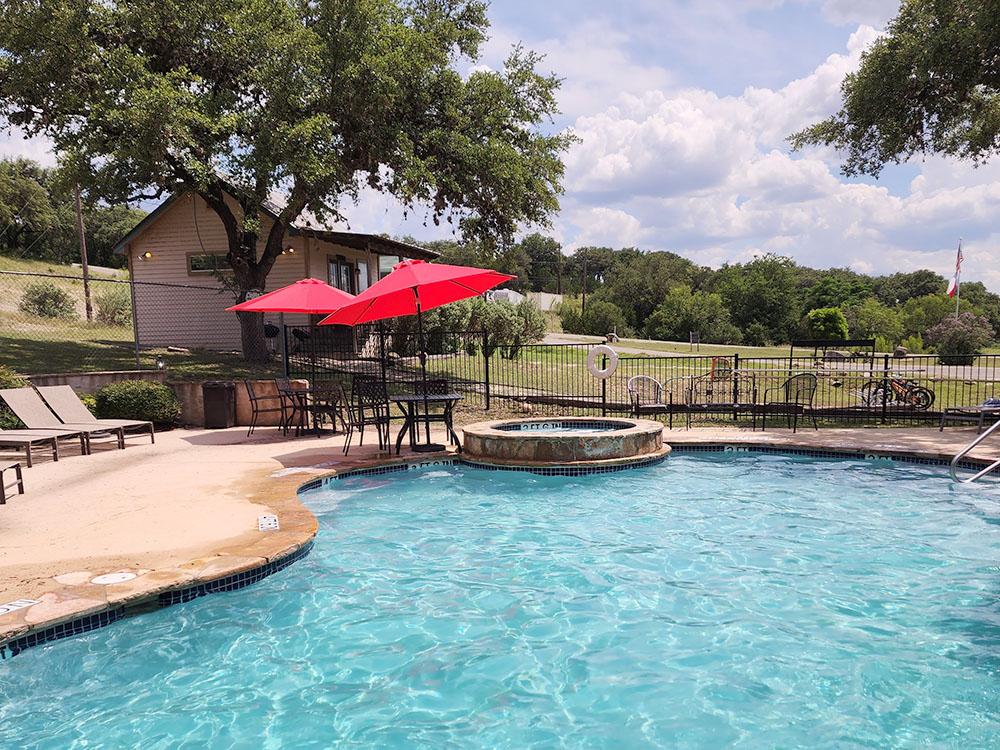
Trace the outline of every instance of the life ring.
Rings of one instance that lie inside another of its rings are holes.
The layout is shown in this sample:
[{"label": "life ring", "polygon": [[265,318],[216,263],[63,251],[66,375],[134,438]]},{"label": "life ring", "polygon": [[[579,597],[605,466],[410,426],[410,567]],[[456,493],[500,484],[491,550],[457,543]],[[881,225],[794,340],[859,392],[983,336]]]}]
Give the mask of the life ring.
[{"label": "life ring", "polygon": [[[617,352],[609,346],[603,344],[591,348],[588,354],[587,361],[587,369],[594,377],[603,380],[612,376],[617,368],[619,358]],[[601,356],[607,356],[607,361],[605,369],[598,368],[597,363],[597,359]]]}]

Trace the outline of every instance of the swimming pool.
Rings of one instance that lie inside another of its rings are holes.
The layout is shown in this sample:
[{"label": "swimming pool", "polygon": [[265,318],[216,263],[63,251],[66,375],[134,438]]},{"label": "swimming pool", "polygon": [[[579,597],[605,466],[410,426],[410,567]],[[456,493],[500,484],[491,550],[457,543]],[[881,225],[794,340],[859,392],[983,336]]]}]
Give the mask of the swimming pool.
[{"label": "swimming pool", "polygon": [[303,498],[321,520],[320,534],[311,556],[255,586],[142,615],[84,635],[34,648],[0,664],[0,747],[310,747],[724,747],[992,747],[1000,730],[1000,510],[995,491],[953,492],[942,468],[775,456],[678,453],[658,466],[616,474],[558,477],[454,467],[343,479]]}]

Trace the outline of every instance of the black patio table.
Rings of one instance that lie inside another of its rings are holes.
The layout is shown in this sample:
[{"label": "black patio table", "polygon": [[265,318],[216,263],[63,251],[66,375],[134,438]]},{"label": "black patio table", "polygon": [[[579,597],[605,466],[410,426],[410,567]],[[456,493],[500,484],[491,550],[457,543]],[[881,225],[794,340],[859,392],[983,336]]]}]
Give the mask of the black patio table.
[{"label": "black patio table", "polygon": [[337,418],[340,409],[347,405],[339,403],[339,396],[336,391],[328,387],[302,388],[285,388],[279,387],[278,392],[281,397],[288,398],[292,406],[292,412],[289,416],[287,427],[291,426],[297,412],[299,416],[298,423],[295,424],[296,436],[309,430],[308,423],[310,416],[312,423],[312,431],[319,437],[321,429],[318,417],[320,413],[326,413],[330,415],[333,435],[339,434],[337,426]]},{"label": "black patio table", "polygon": [[404,422],[397,436],[396,443],[397,455],[401,450],[401,446],[404,434],[409,432],[411,449],[416,443],[416,429],[418,421],[422,421],[424,417],[420,410],[421,405],[425,402],[429,405],[443,406],[443,412],[439,414],[432,413],[426,416],[431,421],[443,422],[451,438],[461,452],[461,444],[453,426],[453,411],[456,404],[463,398],[462,394],[455,392],[445,393],[411,394],[400,394],[390,395],[389,398],[397,404],[404,416]]}]

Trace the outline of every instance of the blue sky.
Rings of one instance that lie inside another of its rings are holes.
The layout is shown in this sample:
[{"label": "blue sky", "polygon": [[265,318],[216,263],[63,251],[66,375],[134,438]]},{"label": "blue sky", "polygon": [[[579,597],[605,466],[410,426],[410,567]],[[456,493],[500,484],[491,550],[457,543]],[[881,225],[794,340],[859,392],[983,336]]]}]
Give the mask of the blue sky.
[{"label": "blue sky", "polygon": [[[568,251],[588,243],[675,251],[706,265],[745,260],[760,252],[775,251],[817,267],[848,266],[874,274],[928,267],[949,275],[959,236],[965,237],[966,279],[981,279],[1000,292],[1000,232],[994,228],[1000,202],[1000,161],[981,168],[936,157],[888,169],[880,180],[848,180],[839,175],[838,155],[825,148],[792,154],[785,140],[790,133],[837,110],[840,82],[897,9],[896,0],[635,0],[619,3],[591,0],[494,0],[490,10],[492,36],[479,63],[497,68],[512,45],[519,42],[547,56],[543,66],[564,77],[557,127],[572,129],[581,140],[566,156],[566,195],[549,231]],[[342,207],[352,230],[411,235],[427,240],[449,235],[418,216],[405,220],[399,207],[382,196],[363,191],[359,204]],[[16,152],[46,158],[44,142],[27,143],[0,135],[0,152]]]}]

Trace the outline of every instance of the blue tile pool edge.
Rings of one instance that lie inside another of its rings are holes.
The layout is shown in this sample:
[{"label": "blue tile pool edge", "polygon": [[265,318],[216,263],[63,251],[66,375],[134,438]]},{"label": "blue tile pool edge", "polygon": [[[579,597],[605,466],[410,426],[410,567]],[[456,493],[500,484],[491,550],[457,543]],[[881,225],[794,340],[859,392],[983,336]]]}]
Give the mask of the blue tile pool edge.
[{"label": "blue tile pool edge", "polygon": [[105,610],[18,636],[0,645],[0,659],[12,657],[29,648],[65,638],[82,634],[111,624],[127,617],[150,611],[150,607],[158,609],[189,601],[210,594],[237,590],[253,584],[286,568],[308,555],[314,546],[314,539],[310,540],[289,554],[245,571],[176,589],[167,590],[152,597],[124,605],[109,608]]}]

